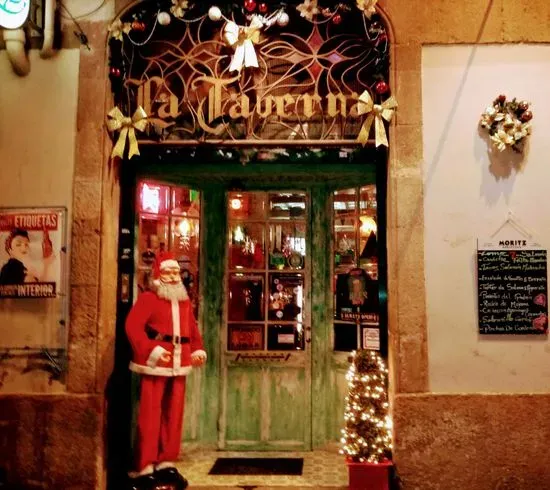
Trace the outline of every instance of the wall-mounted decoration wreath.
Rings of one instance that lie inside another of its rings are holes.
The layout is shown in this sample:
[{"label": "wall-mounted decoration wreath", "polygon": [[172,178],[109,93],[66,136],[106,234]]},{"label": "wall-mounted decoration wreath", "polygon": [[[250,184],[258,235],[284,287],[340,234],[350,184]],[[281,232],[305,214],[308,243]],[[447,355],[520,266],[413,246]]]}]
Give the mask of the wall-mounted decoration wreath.
[{"label": "wall-mounted decoration wreath", "polygon": [[505,95],[500,95],[494,100],[492,105],[487,107],[480,119],[480,126],[488,131],[493,146],[500,151],[510,148],[518,153],[522,153],[527,137],[531,132],[531,121],[533,116],[528,103],[524,101],[519,101],[515,98],[508,102]]}]

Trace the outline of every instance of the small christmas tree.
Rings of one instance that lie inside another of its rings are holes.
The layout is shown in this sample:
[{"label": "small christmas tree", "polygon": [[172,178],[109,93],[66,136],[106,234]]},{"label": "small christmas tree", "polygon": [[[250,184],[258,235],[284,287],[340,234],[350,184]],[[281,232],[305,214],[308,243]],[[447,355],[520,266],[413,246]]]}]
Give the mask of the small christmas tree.
[{"label": "small christmas tree", "polygon": [[389,406],[387,392],[387,375],[388,371],[381,356],[376,351],[361,350],[352,353],[352,362],[346,377],[349,388],[349,392],[345,399],[346,403],[344,418],[346,427],[342,431],[343,436],[341,440],[342,446],[340,453],[346,455],[352,462],[361,462],[378,463],[391,458],[392,441],[391,430],[391,420],[389,416]]}]

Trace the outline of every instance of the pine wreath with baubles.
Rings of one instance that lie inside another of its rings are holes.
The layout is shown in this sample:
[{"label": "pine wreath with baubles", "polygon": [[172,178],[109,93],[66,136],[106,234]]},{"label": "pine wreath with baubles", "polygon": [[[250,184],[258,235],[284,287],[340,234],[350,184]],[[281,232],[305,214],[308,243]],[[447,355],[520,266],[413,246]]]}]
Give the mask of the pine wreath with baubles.
[{"label": "pine wreath with baubles", "polygon": [[352,362],[346,376],[348,383],[349,391],[346,397],[346,404],[344,418],[346,426],[342,429],[341,448],[340,452],[353,462],[360,462],[379,463],[390,459],[392,447],[391,420],[389,416],[389,405],[387,391],[387,377],[388,371],[382,358],[376,351],[360,350],[352,354]]},{"label": "pine wreath with baubles", "polygon": [[480,126],[488,131],[493,146],[500,151],[510,148],[516,152],[522,153],[523,151],[527,136],[531,134],[531,121],[533,117],[529,103],[523,101],[519,101],[515,98],[508,102],[505,95],[499,95],[493,102],[491,106],[487,107],[480,119]]}]

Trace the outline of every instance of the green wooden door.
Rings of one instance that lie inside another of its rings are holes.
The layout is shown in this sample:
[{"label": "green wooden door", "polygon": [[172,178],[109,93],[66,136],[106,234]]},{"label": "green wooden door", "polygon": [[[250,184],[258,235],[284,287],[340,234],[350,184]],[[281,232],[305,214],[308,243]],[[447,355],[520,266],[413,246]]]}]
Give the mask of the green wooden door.
[{"label": "green wooden door", "polygon": [[298,189],[256,191],[234,191],[227,194],[227,226],[224,325],[220,347],[222,351],[222,392],[219,441],[219,447],[226,449],[254,449],[303,450],[311,448],[311,348],[310,286],[311,282],[310,197],[306,191]]}]

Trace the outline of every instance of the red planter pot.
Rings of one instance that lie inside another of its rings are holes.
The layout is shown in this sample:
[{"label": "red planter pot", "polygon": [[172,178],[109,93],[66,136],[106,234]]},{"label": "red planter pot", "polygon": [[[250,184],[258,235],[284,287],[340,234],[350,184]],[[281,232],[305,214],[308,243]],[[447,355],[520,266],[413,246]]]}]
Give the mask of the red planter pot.
[{"label": "red planter pot", "polygon": [[347,461],[349,476],[349,490],[389,490],[389,483],[390,471],[393,465],[391,461],[376,463],[378,464],[365,462],[358,463],[350,461]]}]

